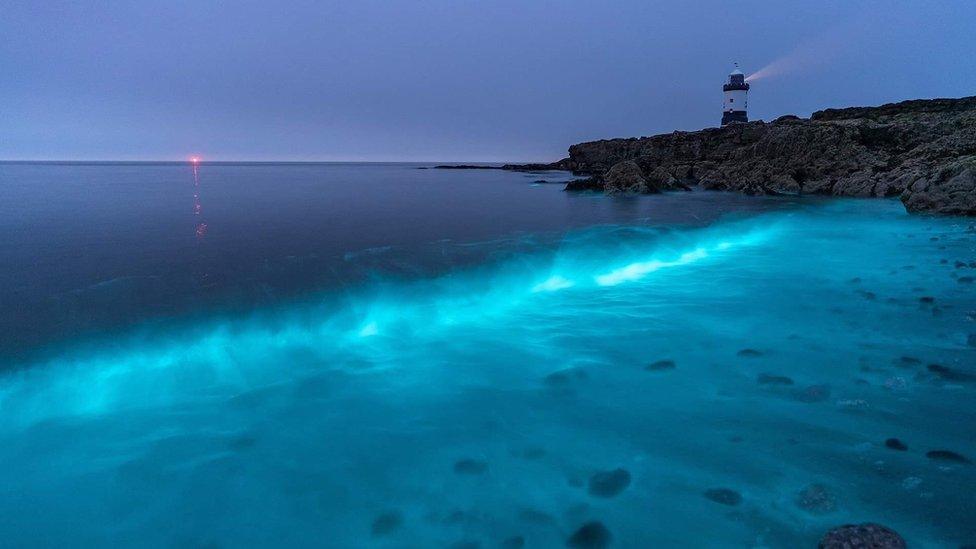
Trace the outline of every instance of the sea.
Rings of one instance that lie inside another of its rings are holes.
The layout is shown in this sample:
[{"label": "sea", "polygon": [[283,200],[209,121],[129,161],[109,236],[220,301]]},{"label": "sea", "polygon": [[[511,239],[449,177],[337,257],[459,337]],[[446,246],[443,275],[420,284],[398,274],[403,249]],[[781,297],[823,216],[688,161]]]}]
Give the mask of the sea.
[{"label": "sea", "polygon": [[814,547],[826,531],[841,524],[875,522],[896,530],[914,548],[976,545],[976,226],[972,219],[908,214],[897,199],[758,197],[704,190],[629,197],[563,191],[571,173],[435,169],[432,163],[0,163],[0,545],[12,547]]}]

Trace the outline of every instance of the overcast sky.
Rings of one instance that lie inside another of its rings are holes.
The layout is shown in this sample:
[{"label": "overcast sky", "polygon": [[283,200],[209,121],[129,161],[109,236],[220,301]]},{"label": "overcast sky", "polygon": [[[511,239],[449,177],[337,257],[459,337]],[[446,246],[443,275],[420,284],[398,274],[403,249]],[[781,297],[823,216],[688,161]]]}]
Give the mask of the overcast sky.
[{"label": "overcast sky", "polygon": [[721,115],[722,83],[737,60],[747,75],[773,62],[771,74],[752,82],[749,117],[768,119],[788,112],[805,116],[824,107],[878,104],[912,98],[976,95],[976,1],[893,2],[813,1],[658,2],[400,0],[219,2],[100,2],[22,1],[0,0],[0,159],[182,159],[191,154],[225,160],[509,161],[556,160],[574,142],[598,138],[646,135],[718,125]]}]

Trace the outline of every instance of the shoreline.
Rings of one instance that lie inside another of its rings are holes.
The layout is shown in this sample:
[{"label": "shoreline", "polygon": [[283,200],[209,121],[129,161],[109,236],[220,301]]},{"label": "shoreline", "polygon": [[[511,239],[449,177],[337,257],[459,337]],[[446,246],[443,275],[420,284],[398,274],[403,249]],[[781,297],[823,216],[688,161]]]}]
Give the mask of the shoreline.
[{"label": "shoreline", "polygon": [[679,131],[647,137],[604,139],[570,145],[569,156],[553,163],[511,164],[498,167],[472,165],[436,167],[443,169],[505,169],[515,171],[565,170],[586,178],[569,182],[566,191],[593,190],[609,194],[624,193],[647,194],[696,188],[733,191],[756,195],[824,195],[854,197],[899,197],[907,211],[970,216],[976,216],[976,96],[953,99],[911,100],[871,107],[832,108],[815,112],[807,119],[789,114],[767,122],[761,120],[693,131]]}]

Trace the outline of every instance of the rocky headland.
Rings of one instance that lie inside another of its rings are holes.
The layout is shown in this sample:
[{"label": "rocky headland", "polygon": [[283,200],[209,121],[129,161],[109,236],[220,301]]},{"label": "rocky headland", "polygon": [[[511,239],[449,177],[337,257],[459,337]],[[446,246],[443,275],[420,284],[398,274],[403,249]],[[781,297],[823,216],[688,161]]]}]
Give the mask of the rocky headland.
[{"label": "rocky headland", "polygon": [[808,120],[787,114],[769,122],[734,123],[723,127],[686,132],[681,131],[649,137],[609,139],[576,144],[569,148],[569,157],[551,164],[511,165],[503,169],[564,169],[589,177],[571,182],[566,190],[598,190],[610,193],[650,193],[697,188],[746,192],[750,194],[813,194],[858,197],[900,197],[908,211],[976,215],[976,96],[957,99],[913,100],[873,107],[857,107],[816,111]]}]

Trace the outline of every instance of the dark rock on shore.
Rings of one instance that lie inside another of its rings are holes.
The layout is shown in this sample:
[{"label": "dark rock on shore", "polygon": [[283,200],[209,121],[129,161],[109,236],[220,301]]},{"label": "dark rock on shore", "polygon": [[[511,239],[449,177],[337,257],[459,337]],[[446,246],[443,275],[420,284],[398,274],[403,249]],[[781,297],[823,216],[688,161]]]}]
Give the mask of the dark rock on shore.
[{"label": "dark rock on shore", "polygon": [[[571,171],[571,166],[569,157],[559,161],[551,163],[506,164],[501,166],[470,164],[449,164],[433,166],[433,169],[466,170],[500,170],[525,172],[548,171]],[[425,166],[418,169],[427,169]]]},{"label": "dark rock on shore", "polygon": [[438,165],[433,167],[433,169],[467,170],[488,170],[503,169],[499,166],[479,165],[472,165],[461,164],[457,165]]},{"label": "dark rock on shore", "polygon": [[570,146],[570,157],[549,165],[521,165],[542,169],[565,169],[590,178],[568,183],[567,190],[651,193],[697,186],[706,189],[728,190],[754,194],[818,194],[865,197],[900,197],[908,211],[976,215],[976,96],[957,99],[914,100],[880,106],[822,110],[803,120],[788,114],[771,122],[734,123],[723,127],[637,138],[591,141]]},{"label": "dark rock on shore", "polygon": [[833,529],[826,533],[819,543],[819,549],[905,549],[907,545],[903,538],[893,530],[882,525],[870,523],[855,525],[844,525]]},{"label": "dark rock on shore", "polygon": [[615,164],[602,175],[595,175],[585,184],[589,187],[598,187],[610,194],[619,193],[631,193],[650,194],[673,190],[691,190],[690,184],[684,182],[665,170],[658,168],[646,173],[636,161],[628,160]]}]

